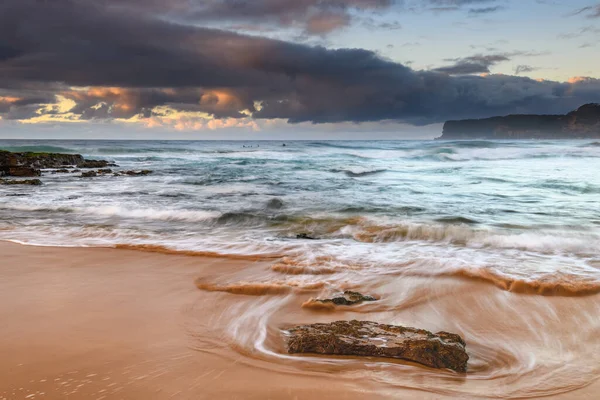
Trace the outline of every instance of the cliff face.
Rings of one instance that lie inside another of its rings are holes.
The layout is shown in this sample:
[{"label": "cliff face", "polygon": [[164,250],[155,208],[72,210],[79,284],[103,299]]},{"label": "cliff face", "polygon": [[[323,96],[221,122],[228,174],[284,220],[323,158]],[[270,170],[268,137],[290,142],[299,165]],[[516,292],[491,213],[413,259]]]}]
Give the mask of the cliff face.
[{"label": "cliff face", "polygon": [[469,120],[449,121],[444,124],[443,135],[438,139],[445,140],[474,139],[573,139],[600,138],[600,104],[587,104],[574,111],[564,115],[513,115],[475,120]]}]

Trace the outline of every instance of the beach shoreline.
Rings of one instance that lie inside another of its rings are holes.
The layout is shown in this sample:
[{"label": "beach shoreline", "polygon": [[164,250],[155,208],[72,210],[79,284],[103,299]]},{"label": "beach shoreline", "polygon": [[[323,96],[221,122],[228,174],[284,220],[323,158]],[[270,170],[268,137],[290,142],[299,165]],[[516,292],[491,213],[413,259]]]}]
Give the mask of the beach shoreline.
[{"label": "beach shoreline", "polygon": [[134,399],[203,398],[311,398],[316,387],[324,398],[360,398],[346,387],[314,378],[267,372],[235,361],[241,357],[225,346],[212,352],[202,351],[186,327],[186,314],[201,313],[209,319],[212,310],[202,309],[203,297],[215,295],[198,290],[193,283],[197,277],[211,268],[228,269],[244,268],[245,262],[223,259],[170,255],[104,248],[67,248],[26,246],[0,241],[0,252],[2,256],[0,317],[4,326],[0,333],[0,398],[14,399],[27,398],[83,399],[118,398]]},{"label": "beach shoreline", "polygon": [[[5,326],[0,333],[0,398],[13,399],[38,398],[103,399],[120,398],[133,399],[242,398],[246,399],[331,398],[339,399],[380,398],[444,398],[461,397],[457,391],[466,384],[478,390],[478,375],[486,370],[475,362],[471,381],[443,372],[435,374],[425,368],[384,364],[380,367],[373,361],[348,360],[346,365],[325,362],[312,364],[308,358],[301,366],[293,359],[263,356],[254,346],[263,346],[257,340],[246,346],[228,340],[227,314],[242,317],[249,310],[271,304],[281,307],[280,315],[267,322],[275,328],[294,322],[301,323],[355,318],[368,319],[369,308],[331,313],[301,309],[301,305],[310,293],[281,293],[268,296],[237,295],[225,290],[205,291],[197,289],[197,281],[252,273],[263,274],[274,262],[157,253],[122,249],[41,247],[0,242],[2,257],[0,291],[0,318]],[[580,304],[600,305],[599,296],[569,298],[517,295],[475,282],[438,278],[444,282],[430,302],[438,308],[443,286],[447,297],[471,287],[473,296],[489,293],[500,298],[511,296],[522,302],[548,302],[554,305],[568,303],[564,308],[565,314]],[[549,398],[592,399],[600,386],[597,380],[578,383],[564,390],[548,391]],[[449,382],[444,390],[424,386],[419,390],[411,381],[411,374],[435,377]],[[267,351],[284,352],[276,338],[267,332]],[[382,372],[400,379],[406,374],[407,384],[391,384],[380,378]],[[467,336],[468,351],[481,352],[473,338]],[[286,303],[273,303],[272,299],[286,299]],[[483,392],[470,398],[489,397]],[[507,386],[506,393],[514,393],[518,393]],[[499,366],[511,360],[498,360]],[[483,325],[489,321],[479,316]]]}]

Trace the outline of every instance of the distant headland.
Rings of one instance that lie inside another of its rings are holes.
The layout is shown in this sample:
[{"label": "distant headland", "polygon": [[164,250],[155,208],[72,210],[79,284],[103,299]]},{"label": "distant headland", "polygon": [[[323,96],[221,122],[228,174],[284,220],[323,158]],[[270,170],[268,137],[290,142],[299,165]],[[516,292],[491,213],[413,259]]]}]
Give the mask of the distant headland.
[{"label": "distant headland", "polygon": [[448,121],[444,124],[442,136],[437,140],[486,139],[595,139],[600,138],[600,104],[592,103],[582,106],[578,109],[565,115],[512,115],[480,119]]}]

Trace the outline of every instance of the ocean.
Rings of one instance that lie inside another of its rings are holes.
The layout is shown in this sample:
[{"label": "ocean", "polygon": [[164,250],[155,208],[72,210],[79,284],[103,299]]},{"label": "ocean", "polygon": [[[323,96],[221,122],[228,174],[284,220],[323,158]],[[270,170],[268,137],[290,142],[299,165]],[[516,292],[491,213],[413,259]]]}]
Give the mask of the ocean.
[{"label": "ocean", "polygon": [[600,287],[600,206],[600,143],[587,141],[292,141],[235,142],[231,141],[12,141],[0,141],[0,149],[15,151],[37,151],[79,153],[85,157],[112,160],[123,169],[152,169],[153,175],[142,177],[103,177],[83,179],[76,174],[45,174],[42,187],[0,187],[0,238],[36,245],[78,246],[158,246],[171,250],[238,255],[287,256],[290,263],[315,269],[372,268],[382,270],[402,268],[406,273],[433,275],[465,274],[493,280],[499,285],[510,285],[516,280],[537,290],[556,289],[577,292],[597,291]]},{"label": "ocean", "polygon": [[[80,177],[80,173],[60,174],[44,173],[42,186],[0,186],[0,239],[35,246],[108,247],[247,260],[244,269],[210,270],[188,284],[210,293],[201,304],[188,305],[183,311],[192,349],[206,353],[225,346],[236,352],[232,361],[276,372],[337,379],[394,399],[401,390],[416,390],[433,398],[442,395],[464,398],[533,397],[560,395],[590,385],[600,374],[600,301],[600,143],[588,141],[292,141],[1,141],[1,150],[75,153],[116,162],[115,170],[153,170],[152,175]],[[469,359],[467,376],[385,360],[288,355],[281,347],[281,329],[301,323],[338,320],[358,319],[458,333],[466,340]],[[325,309],[313,299],[328,297],[349,289],[375,296],[378,301],[349,308]],[[210,309],[211,318],[198,311]]]}]

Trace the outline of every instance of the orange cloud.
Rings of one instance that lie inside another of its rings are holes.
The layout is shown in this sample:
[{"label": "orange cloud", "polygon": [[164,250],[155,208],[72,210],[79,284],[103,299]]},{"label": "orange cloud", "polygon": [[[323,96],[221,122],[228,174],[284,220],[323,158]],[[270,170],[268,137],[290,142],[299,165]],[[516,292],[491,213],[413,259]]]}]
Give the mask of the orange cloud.
[{"label": "orange cloud", "polygon": [[577,76],[575,77],[571,77],[568,81],[568,83],[572,84],[588,82],[594,80],[594,78],[587,77],[581,76]]},{"label": "orange cloud", "polygon": [[217,109],[225,109],[236,108],[240,109],[244,107],[242,100],[238,97],[231,91],[224,89],[216,89],[214,90],[208,90],[203,93],[200,100],[200,105],[210,108]]},{"label": "orange cloud", "polygon": [[0,103],[5,103],[12,104],[22,100],[21,98],[9,96],[0,96]]}]

